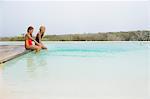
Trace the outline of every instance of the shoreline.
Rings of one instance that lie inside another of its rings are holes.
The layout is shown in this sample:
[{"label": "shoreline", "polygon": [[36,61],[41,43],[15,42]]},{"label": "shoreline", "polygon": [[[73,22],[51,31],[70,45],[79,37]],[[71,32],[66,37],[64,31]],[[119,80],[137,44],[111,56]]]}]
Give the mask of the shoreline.
[{"label": "shoreline", "polygon": [[[52,34],[54,35],[46,35],[41,39],[44,41],[150,41],[150,31],[130,31],[126,32],[120,31],[122,32],[108,32],[104,33],[100,32],[94,33],[85,33],[77,34],[79,33],[73,34],[68,34],[56,35]],[[24,35],[26,34],[23,34],[19,36],[9,37],[0,37],[0,41],[24,41]]]}]

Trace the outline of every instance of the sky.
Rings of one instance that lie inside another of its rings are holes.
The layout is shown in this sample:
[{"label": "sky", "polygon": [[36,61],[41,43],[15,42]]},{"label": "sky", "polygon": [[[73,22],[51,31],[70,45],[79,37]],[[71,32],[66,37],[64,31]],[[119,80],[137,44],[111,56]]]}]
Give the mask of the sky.
[{"label": "sky", "polygon": [[0,1],[0,36],[16,36],[21,34],[26,33],[26,31],[27,27],[31,25],[34,26],[34,35],[37,33],[40,25],[45,25],[46,27],[46,34],[62,34],[83,33],[92,33],[101,32],[122,31],[143,30],[147,30],[150,26],[150,7],[148,6],[150,3],[148,0],[125,0],[121,1],[117,0],[111,0],[105,1],[101,0],[97,1],[86,1],[84,0],[80,1],[76,0],[70,1],[65,1],[61,0],[57,1],[46,0],[42,1],[32,0],[28,1],[22,0],[19,1],[15,0],[2,0],[4,1]]}]

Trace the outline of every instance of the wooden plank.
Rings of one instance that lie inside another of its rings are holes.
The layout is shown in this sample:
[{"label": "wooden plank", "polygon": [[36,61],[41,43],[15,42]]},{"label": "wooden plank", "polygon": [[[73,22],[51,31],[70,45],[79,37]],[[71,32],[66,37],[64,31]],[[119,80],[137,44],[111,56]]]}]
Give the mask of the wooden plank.
[{"label": "wooden plank", "polygon": [[31,51],[25,49],[23,45],[0,45],[0,64],[3,63],[4,63],[10,60],[20,56],[29,52]]}]

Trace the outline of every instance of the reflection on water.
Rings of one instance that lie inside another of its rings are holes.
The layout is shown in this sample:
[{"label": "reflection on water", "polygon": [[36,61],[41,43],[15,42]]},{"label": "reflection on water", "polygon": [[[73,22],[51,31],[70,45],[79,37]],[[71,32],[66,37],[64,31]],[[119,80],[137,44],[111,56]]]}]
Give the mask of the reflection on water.
[{"label": "reflection on water", "polygon": [[0,69],[1,82],[6,83],[0,91],[3,91],[5,88],[5,95],[0,93],[0,99],[29,99],[27,98],[36,99],[48,99],[52,98],[59,99],[105,99],[148,99],[150,94],[150,72],[149,55],[150,51],[148,47],[147,47],[149,43],[131,43],[133,42],[126,43],[116,42],[86,43],[76,43],[72,42],[66,43],[47,43],[49,50],[47,51],[44,50],[36,54],[32,52],[21,57],[15,59],[3,65],[3,69]]},{"label": "reflection on water", "polygon": [[[39,71],[38,72],[39,68],[41,69],[46,69],[45,65],[46,67],[47,65],[46,59],[42,58],[41,59],[41,55],[36,55],[34,53],[31,53],[30,55],[29,53],[29,58],[26,58],[27,66],[26,64],[27,69],[26,69],[30,77],[33,79],[38,78],[36,77]],[[35,55],[31,55],[31,54],[33,54]],[[43,71],[45,70],[41,70]]]}]

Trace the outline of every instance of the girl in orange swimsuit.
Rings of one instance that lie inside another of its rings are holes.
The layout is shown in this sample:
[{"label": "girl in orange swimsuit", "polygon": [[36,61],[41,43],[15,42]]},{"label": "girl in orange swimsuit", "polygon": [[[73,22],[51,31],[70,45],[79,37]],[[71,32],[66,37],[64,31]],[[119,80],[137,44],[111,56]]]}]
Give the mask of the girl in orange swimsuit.
[{"label": "girl in orange swimsuit", "polygon": [[[28,26],[27,33],[25,36],[25,48],[28,50],[35,50],[36,52],[40,51],[41,47],[41,46],[37,41],[32,38],[32,34],[34,29],[31,25],[29,28]],[[34,45],[33,46],[32,41],[34,41],[36,45]]]}]

